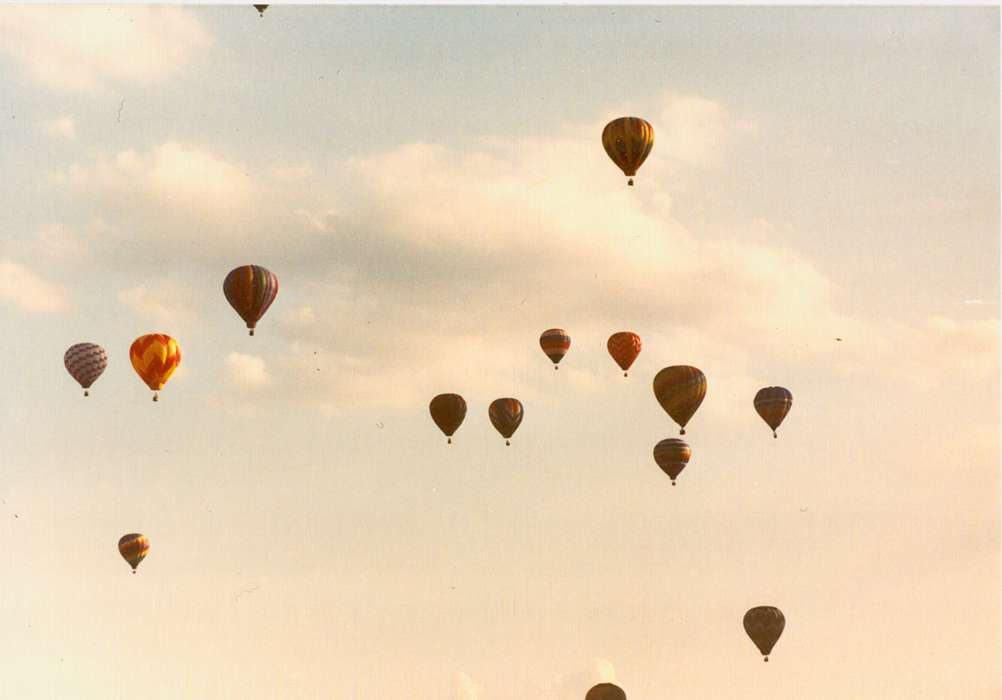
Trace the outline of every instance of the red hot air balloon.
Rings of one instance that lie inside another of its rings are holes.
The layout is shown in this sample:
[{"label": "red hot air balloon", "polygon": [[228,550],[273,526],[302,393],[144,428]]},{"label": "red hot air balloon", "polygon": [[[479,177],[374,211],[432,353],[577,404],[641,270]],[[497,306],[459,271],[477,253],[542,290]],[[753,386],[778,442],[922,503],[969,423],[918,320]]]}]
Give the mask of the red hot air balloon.
[{"label": "red hot air balloon", "polygon": [[256,265],[245,265],[232,270],[224,280],[223,291],[230,304],[245,322],[249,331],[249,335],[253,336],[256,325],[274,301],[279,291],[279,282],[277,277],[267,269]]},{"label": "red hot air balloon", "polygon": [[637,358],[642,348],[642,342],[639,336],[632,332],[623,331],[615,333],[608,339],[607,346],[608,352],[624,372],[624,377],[628,375],[628,370]]},{"label": "red hot air balloon", "polygon": [[79,343],[70,347],[64,354],[64,364],[68,372],[81,386],[84,390],[84,397],[89,396],[88,390],[101,375],[107,367],[107,353],[101,346],[91,343]]},{"label": "red hot air balloon", "polygon": [[446,436],[448,444],[452,443],[451,437],[463,422],[467,411],[467,405],[463,397],[457,394],[441,394],[436,396],[431,400],[429,408],[433,420]]},{"label": "red hot air balloon", "polygon": [[570,337],[565,330],[557,328],[553,328],[545,331],[541,334],[539,342],[543,351],[554,364],[554,369],[558,369],[558,364],[567,353],[570,347],[571,341]]},{"label": "red hot air balloon", "polygon": [[489,409],[489,418],[496,429],[506,440],[506,445],[510,445],[510,439],[522,421],[524,413],[522,404],[519,400],[512,398],[500,398],[491,403]]}]

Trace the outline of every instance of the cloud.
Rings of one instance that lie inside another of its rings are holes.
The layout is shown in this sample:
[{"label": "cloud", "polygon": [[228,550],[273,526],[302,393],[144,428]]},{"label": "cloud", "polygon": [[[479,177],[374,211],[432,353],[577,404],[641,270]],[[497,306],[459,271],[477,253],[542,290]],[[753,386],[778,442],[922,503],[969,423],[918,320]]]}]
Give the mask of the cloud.
[{"label": "cloud", "polygon": [[453,695],[453,700],[482,700],[483,696],[483,688],[472,680],[466,673],[458,672],[455,677],[455,683]]},{"label": "cloud", "polygon": [[267,372],[265,361],[260,357],[233,352],[226,357],[225,364],[225,370],[227,378],[232,384],[245,389],[257,389],[267,386],[271,380]]},{"label": "cloud", "polygon": [[211,36],[196,18],[179,7],[127,6],[107,7],[85,6],[12,6],[5,8],[0,20],[0,49],[34,79],[50,88],[75,92],[96,93],[118,84],[154,84],[174,74],[190,60],[193,54],[211,43]]},{"label": "cloud", "polygon": [[688,166],[701,167],[719,165],[723,159],[727,148],[735,137],[744,134],[753,134],[758,130],[754,121],[733,119],[724,104],[691,94],[669,93],[664,100],[663,107],[656,124],[656,148],[668,158]]},{"label": "cloud", "polygon": [[41,313],[51,313],[65,310],[68,306],[65,294],[62,289],[44,280],[26,268],[9,260],[0,260],[0,299],[13,304],[26,311]]},{"label": "cloud", "polygon": [[119,291],[117,297],[120,303],[131,309],[138,315],[161,326],[177,329],[191,323],[196,317],[193,291],[186,285],[169,280],[165,280],[148,285],[142,285]]},{"label": "cloud", "polygon": [[74,119],[68,116],[63,116],[56,119],[48,121],[43,124],[45,132],[50,135],[62,138],[66,140],[76,140],[76,127]]},{"label": "cloud", "polygon": [[540,700],[580,700],[591,687],[600,683],[617,683],[616,672],[613,663],[607,659],[597,658],[592,660],[587,668],[568,674],[558,676],[539,692]]}]

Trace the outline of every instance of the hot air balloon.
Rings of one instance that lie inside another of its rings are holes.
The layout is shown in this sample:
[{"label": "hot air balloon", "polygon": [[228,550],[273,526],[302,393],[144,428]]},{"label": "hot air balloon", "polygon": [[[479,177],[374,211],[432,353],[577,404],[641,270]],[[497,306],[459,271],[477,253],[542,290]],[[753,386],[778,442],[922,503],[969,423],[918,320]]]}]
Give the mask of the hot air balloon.
[{"label": "hot air balloon", "polygon": [[585,700],[627,700],[627,696],[623,690],[614,684],[610,683],[600,683],[589,690],[585,696]]},{"label": "hot air balloon", "polygon": [[118,545],[119,551],[121,555],[130,565],[134,574],[136,573],[136,569],[147,554],[149,549],[149,540],[144,535],[136,533],[127,534],[120,538]]},{"label": "hot air balloon", "polygon": [[553,328],[545,331],[541,334],[539,342],[543,351],[554,364],[554,369],[558,369],[558,364],[568,351],[570,347],[571,340],[569,335],[563,329]]},{"label": "hot air balloon", "polygon": [[653,452],[654,459],[658,465],[669,477],[673,486],[675,486],[676,480],[680,473],[686,466],[691,457],[691,450],[688,444],[678,438],[670,438],[661,441],[655,445]]},{"label": "hot air balloon", "polygon": [[639,336],[633,332],[621,331],[610,336],[607,343],[608,352],[624,372],[624,377],[629,375],[627,371],[636,359],[642,348],[642,342]]},{"label": "hot air balloon", "polygon": [[512,398],[500,398],[491,403],[489,409],[489,416],[492,423],[497,430],[506,440],[506,445],[510,445],[510,439],[519,426],[523,418],[523,406],[519,400]]},{"label": "hot air balloon", "polygon": [[263,17],[264,11],[270,6],[266,4],[254,4],[253,7],[259,12],[259,16]]},{"label": "hot air balloon", "polygon": [[164,334],[149,334],[137,338],[133,343],[130,349],[130,359],[135,370],[140,377],[154,392],[153,401],[158,401],[158,393],[164,386],[181,361],[181,349],[176,340]]},{"label": "hot air balloon", "polygon": [[255,265],[245,265],[232,270],[224,280],[223,291],[230,304],[246,323],[250,335],[253,336],[256,324],[263,316],[275,299],[279,290],[279,282],[277,277],[265,268]]},{"label": "hot air balloon", "polygon": [[84,397],[89,396],[88,390],[101,375],[107,367],[107,353],[101,346],[91,343],[79,343],[71,346],[64,354],[64,364],[68,372],[81,386],[84,390]]},{"label": "hot air balloon", "polygon": [[754,399],[754,408],[761,417],[773,430],[774,438],[778,437],[776,431],[792,407],[793,398],[790,391],[782,387],[766,387],[758,391]]},{"label": "hot air balloon", "polygon": [[614,163],[618,166],[629,179],[628,186],[634,186],[633,177],[648,156],[654,144],[654,130],[650,123],[641,118],[633,117],[622,117],[609,122],[603,130],[602,141],[605,150]]},{"label": "hot air balloon", "polygon": [[758,648],[764,657],[764,661],[768,662],[771,651],[783,632],[785,625],[785,618],[783,614],[778,608],[770,606],[759,606],[746,611],[743,621],[745,631]]},{"label": "hot air balloon", "polygon": [[457,394],[439,394],[432,399],[429,406],[432,419],[447,437],[448,444],[452,443],[451,437],[463,422],[467,411],[467,405],[463,397]]},{"label": "hot air balloon", "polygon": [[672,366],[663,369],[657,374],[653,382],[654,393],[661,406],[680,427],[680,434],[685,436],[685,427],[704,399],[707,388],[707,380],[702,371],[692,366]]}]

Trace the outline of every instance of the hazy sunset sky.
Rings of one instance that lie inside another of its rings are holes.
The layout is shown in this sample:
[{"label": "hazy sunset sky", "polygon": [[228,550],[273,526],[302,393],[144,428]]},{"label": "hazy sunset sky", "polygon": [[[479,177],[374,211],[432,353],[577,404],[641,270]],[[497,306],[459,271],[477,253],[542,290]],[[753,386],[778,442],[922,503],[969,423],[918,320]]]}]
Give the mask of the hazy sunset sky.
[{"label": "hazy sunset sky", "polygon": [[[4,7],[0,13],[0,301],[5,370],[0,412],[0,699],[581,700],[591,684],[615,680],[633,700],[988,700],[1000,697],[999,308],[999,12],[997,8],[371,7],[272,6],[263,17],[247,7]],[[694,364],[708,375],[708,395],[686,431],[694,456],[674,489],[651,457],[654,443],[678,433],[651,393],[653,374],[672,364]],[[252,339],[221,293],[228,270],[252,262],[276,272],[282,289]],[[632,113],[653,123],[657,143],[631,189],[603,151],[599,136],[607,120]],[[132,339],[155,331],[178,338],[184,358],[156,404],[128,361]],[[107,348],[110,366],[86,399],[61,364],[67,346],[88,340]],[[788,625],[766,665],[740,624],[754,605],[780,606]],[[751,406],[756,390],[773,384],[791,389],[795,403],[776,441]],[[470,411],[450,447],[428,416],[428,400],[444,391],[465,395]],[[486,418],[491,399],[521,398],[526,418],[508,448]],[[627,379],[606,354],[606,338],[620,329],[640,333],[645,347]],[[557,373],[537,345],[541,330],[567,328],[573,344]],[[115,546],[129,531],[147,534],[152,549],[134,577]]]}]

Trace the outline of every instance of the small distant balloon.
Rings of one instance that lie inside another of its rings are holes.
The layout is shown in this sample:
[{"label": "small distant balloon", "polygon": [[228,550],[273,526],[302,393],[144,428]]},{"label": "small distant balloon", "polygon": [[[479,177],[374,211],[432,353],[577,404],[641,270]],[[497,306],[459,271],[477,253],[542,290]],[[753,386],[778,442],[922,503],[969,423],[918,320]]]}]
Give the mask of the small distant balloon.
[{"label": "small distant balloon", "polygon": [[276,298],[279,290],[279,282],[277,276],[265,268],[257,265],[246,265],[231,270],[224,280],[223,291],[229,303],[245,322],[251,336],[253,336],[256,325]]},{"label": "small distant balloon", "polygon": [[607,342],[607,348],[609,353],[614,360],[624,372],[624,377],[628,375],[628,371],[640,353],[642,348],[642,342],[640,337],[636,333],[625,331],[621,331],[610,336]]},{"label": "small distant balloon", "polygon": [[628,700],[624,691],[616,685],[611,683],[600,683],[589,690],[585,696],[585,700]]},{"label": "small distant balloon", "polygon": [[664,410],[681,427],[680,434],[685,436],[685,427],[704,399],[707,388],[706,376],[701,370],[690,366],[671,366],[663,369],[654,377],[653,386],[654,394]]},{"label": "small distant balloon", "polygon": [[135,533],[127,534],[120,538],[118,545],[119,551],[122,557],[129,563],[134,573],[141,562],[146,556],[150,547],[148,538],[141,534]]},{"label": "small distant balloon", "polygon": [[623,172],[629,178],[628,185],[633,186],[633,177],[651,151],[654,144],[654,130],[650,123],[638,117],[622,117],[609,122],[603,130],[602,139],[603,146],[609,157]]},{"label": "small distant balloon", "polygon": [[520,401],[513,398],[500,398],[492,402],[489,407],[489,418],[496,429],[506,440],[506,445],[510,445],[510,439],[521,423],[524,415],[523,407]]},{"label": "small distant balloon", "polygon": [[270,6],[267,4],[254,4],[253,7],[259,12],[259,16],[263,17],[264,11]]},{"label": "small distant balloon", "polygon": [[785,618],[783,614],[778,608],[771,606],[758,606],[747,611],[743,620],[744,629],[764,657],[764,661],[768,662],[770,653],[784,631],[785,625]]},{"label": "small distant balloon", "polygon": [[668,438],[656,444],[653,451],[654,460],[662,470],[671,480],[673,487],[677,478],[681,472],[687,465],[691,458],[691,449],[687,443],[678,438]]},{"label": "small distant balloon", "polygon": [[757,412],[773,431],[774,438],[778,437],[776,431],[781,424],[792,407],[793,397],[790,391],[782,387],[766,387],[758,391],[754,399],[754,407]]},{"label": "small distant balloon", "polygon": [[565,330],[557,328],[553,328],[545,331],[541,334],[539,342],[543,351],[554,364],[554,369],[558,369],[558,364],[568,352],[570,347],[571,341],[570,337]]},{"label": "small distant balloon", "polygon": [[447,442],[451,445],[451,437],[460,426],[465,418],[468,406],[462,396],[450,393],[437,395],[431,401],[429,407],[432,418],[435,423],[447,437]]},{"label": "small distant balloon", "polygon": [[64,354],[64,365],[69,373],[80,385],[84,390],[84,397],[89,396],[89,389],[105,370],[107,366],[107,352],[97,344],[84,342],[72,345]]},{"label": "small distant balloon", "polygon": [[130,359],[135,370],[140,377],[154,392],[153,401],[158,401],[158,392],[162,389],[181,361],[181,348],[175,339],[165,334],[147,334],[136,339],[130,349]]}]

